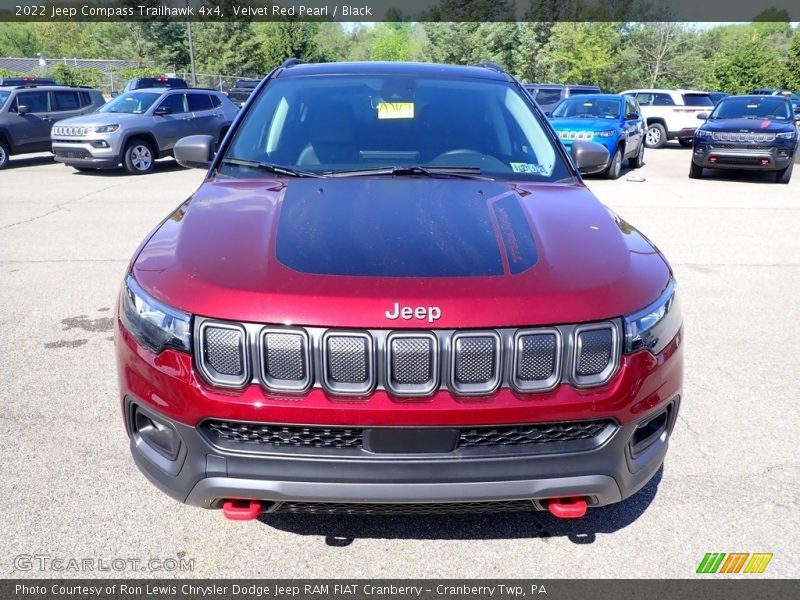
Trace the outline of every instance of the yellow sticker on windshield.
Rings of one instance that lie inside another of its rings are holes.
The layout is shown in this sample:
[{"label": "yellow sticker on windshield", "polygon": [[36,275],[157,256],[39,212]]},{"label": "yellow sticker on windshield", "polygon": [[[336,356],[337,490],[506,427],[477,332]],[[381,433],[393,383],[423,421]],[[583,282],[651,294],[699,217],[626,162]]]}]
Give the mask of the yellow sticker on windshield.
[{"label": "yellow sticker on windshield", "polygon": [[377,104],[379,119],[414,119],[414,103],[406,102],[381,102]]}]

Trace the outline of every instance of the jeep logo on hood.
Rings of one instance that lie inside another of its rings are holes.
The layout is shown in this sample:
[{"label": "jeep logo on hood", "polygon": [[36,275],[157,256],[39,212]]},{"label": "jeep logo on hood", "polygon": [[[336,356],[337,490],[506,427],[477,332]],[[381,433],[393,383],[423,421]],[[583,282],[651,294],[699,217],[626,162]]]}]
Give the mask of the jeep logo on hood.
[{"label": "jeep logo on hood", "polygon": [[399,302],[395,302],[392,309],[385,312],[386,317],[391,320],[395,320],[399,318],[406,320],[414,318],[421,320],[427,320],[430,324],[441,318],[441,309],[436,306],[428,306],[430,307],[420,306],[415,307],[407,306],[401,306]]}]

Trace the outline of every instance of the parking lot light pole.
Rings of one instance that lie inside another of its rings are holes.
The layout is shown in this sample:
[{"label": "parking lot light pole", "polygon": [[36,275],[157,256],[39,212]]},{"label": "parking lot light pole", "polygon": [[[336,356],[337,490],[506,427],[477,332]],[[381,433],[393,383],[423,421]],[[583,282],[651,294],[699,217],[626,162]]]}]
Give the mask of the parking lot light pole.
[{"label": "parking lot light pole", "polygon": [[192,25],[190,21],[186,23],[187,29],[188,44],[190,59],[191,70],[192,86],[196,87],[197,85],[195,63],[194,51],[192,33]]}]

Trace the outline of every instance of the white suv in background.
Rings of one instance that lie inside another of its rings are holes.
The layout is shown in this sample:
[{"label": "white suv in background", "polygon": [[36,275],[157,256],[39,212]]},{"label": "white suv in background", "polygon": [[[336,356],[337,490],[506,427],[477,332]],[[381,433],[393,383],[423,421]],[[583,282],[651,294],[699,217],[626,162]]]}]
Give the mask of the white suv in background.
[{"label": "white suv in background", "polygon": [[681,89],[676,90],[658,89],[631,89],[620,93],[634,97],[640,106],[647,125],[645,143],[648,148],[660,148],[666,145],[668,140],[677,139],[683,147],[691,147],[694,132],[698,125],[697,114],[710,112],[715,104],[707,92]]}]

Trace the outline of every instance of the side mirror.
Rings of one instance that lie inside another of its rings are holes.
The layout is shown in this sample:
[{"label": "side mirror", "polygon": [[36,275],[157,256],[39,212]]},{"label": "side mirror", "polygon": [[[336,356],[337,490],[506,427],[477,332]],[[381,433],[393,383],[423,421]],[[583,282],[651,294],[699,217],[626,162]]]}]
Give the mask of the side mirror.
[{"label": "side mirror", "polygon": [[31,111],[30,112],[30,107],[27,105],[18,105],[17,110],[18,114],[21,115],[29,114]]},{"label": "side mirror", "polygon": [[605,169],[609,161],[610,155],[607,149],[604,145],[594,142],[582,140],[577,140],[572,143],[570,152],[574,163],[579,172],[583,174],[590,174],[599,172]]},{"label": "side mirror", "polygon": [[628,113],[626,116],[626,120],[636,120],[640,118],[640,117],[639,113],[635,112],[631,112],[633,113]]},{"label": "side mirror", "polygon": [[120,92],[116,91],[112,92],[111,91],[110,96],[111,98],[115,98],[119,96]]},{"label": "side mirror", "polygon": [[702,120],[708,120],[709,115],[707,114],[709,113],[701,113],[697,114],[697,119]]},{"label": "side mirror", "polygon": [[160,106],[154,111],[154,115],[158,116],[162,116],[167,115],[172,113],[171,109],[167,106]]},{"label": "side mirror", "polygon": [[214,138],[208,135],[194,135],[180,138],[175,145],[173,151],[174,157],[181,166],[189,168],[208,168],[213,154]]}]

